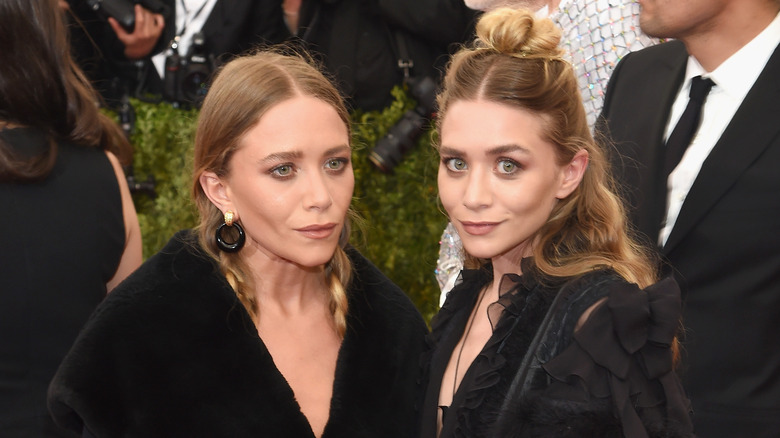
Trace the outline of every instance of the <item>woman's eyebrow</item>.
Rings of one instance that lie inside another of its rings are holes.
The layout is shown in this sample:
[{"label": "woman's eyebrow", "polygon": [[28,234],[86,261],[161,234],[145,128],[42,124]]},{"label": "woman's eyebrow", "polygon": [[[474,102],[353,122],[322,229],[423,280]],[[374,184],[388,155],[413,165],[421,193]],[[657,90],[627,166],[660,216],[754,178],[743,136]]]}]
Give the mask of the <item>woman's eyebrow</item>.
[{"label": "woman's eyebrow", "polygon": [[[501,145],[487,149],[485,152],[486,155],[492,156],[505,154],[511,152],[517,152],[525,154],[530,154],[530,150],[523,146],[516,144],[508,144],[504,145]],[[439,150],[441,155],[463,155],[464,153],[456,148],[445,146],[440,146]]]},{"label": "woman's eyebrow", "polygon": [[500,155],[505,154],[511,152],[517,152],[525,154],[530,154],[530,150],[527,148],[518,144],[507,144],[488,149],[486,152],[487,155]]},{"label": "woman's eyebrow", "polygon": [[440,146],[439,149],[439,153],[442,155],[463,155],[462,151],[459,150],[455,148],[444,146]]},{"label": "woman's eyebrow", "polygon": [[289,161],[297,159],[301,157],[302,153],[298,151],[290,151],[288,152],[284,152],[274,153],[267,156],[261,159],[260,163],[274,162],[281,161]]},{"label": "woman's eyebrow", "polygon": [[337,155],[341,153],[351,153],[351,148],[347,145],[341,145],[329,149],[324,152],[323,156],[328,156]]}]

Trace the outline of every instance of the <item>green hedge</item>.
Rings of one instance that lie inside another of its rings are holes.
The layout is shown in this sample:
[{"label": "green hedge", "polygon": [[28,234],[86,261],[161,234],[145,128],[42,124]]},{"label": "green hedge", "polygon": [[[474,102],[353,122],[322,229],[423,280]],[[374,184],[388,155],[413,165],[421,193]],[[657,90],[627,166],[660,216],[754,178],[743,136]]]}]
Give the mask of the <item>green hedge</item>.
[{"label": "green hedge", "polygon": [[[408,152],[392,174],[380,173],[367,158],[373,146],[400,118],[405,111],[414,107],[415,103],[403,88],[393,90],[394,102],[382,112],[353,112],[353,163],[356,180],[353,207],[365,220],[364,227],[354,227],[352,243],[406,292],[428,321],[437,310],[439,291],[434,275],[440,234],[447,222],[437,203],[436,186],[437,159],[435,151],[430,147],[431,133],[424,133],[413,150]],[[193,226],[196,222],[196,213],[190,199],[192,145],[198,111],[177,109],[165,103],[153,104],[132,100],[136,113],[136,126],[131,138],[134,148],[134,174],[137,180],[154,179],[156,198],[140,192],[134,195],[143,237],[144,255],[148,257],[160,249],[177,230]]]}]

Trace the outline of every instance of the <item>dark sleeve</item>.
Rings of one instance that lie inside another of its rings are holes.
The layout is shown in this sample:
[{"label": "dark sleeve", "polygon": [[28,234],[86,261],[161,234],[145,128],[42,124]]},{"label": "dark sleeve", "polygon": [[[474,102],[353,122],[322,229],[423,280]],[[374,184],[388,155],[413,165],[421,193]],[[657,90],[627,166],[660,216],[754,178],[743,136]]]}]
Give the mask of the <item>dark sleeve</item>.
[{"label": "dark sleeve", "polygon": [[468,8],[462,0],[377,0],[381,13],[388,24],[401,28],[423,39],[438,45],[447,46],[453,43],[461,43],[469,40],[472,36],[475,23],[478,12]]},{"label": "dark sleeve", "polygon": [[607,122],[609,118],[609,114],[611,107],[612,99],[614,95],[614,90],[618,81],[623,68],[633,52],[630,52],[623,56],[612,72],[609,79],[604,98],[602,109],[600,114],[598,117],[594,128],[598,138],[602,138],[608,134],[607,129]]},{"label": "dark sleeve", "polygon": [[571,399],[573,394],[584,390],[581,400],[604,400],[609,402],[625,436],[645,436],[649,432],[651,436],[691,436],[690,403],[674,370],[673,345],[680,325],[681,303],[679,286],[671,277],[643,290],[632,284],[618,282],[610,286],[606,302],[595,309],[584,324],[574,334],[572,343],[559,355],[542,366],[551,378],[551,383],[546,391],[546,399]]},{"label": "dark sleeve", "polygon": [[[120,325],[129,323],[123,318],[115,318],[122,313],[117,311],[105,303],[116,295],[112,293],[96,311],[84,328],[68,354],[63,360],[49,387],[48,396],[48,408],[55,422],[62,427],[82,433],[87,437],[94,433],[122,430],[126,417],[116,414],[124,409],[120,408],[126,392],[122,387],[128,376],[117,372],[123,360],[129,359],[121,356],[128,352],[135,355],[139,351],[129,351],[115,335],[122,331],[128,332],[127,327],[120,327],[116,324],[118,319],[124,320]],[[110,425],[105,423],[107,418],[114,418]]]},{"label": "dark sleeve", "polygon": [[[168,406],[179,391],[174,384],[185,364],[192,371],[198,366],[189,350],[203,354],[211,325],[199,322],[208,317],[209,313],[198,313],[198,308],[220,311],[222,296],[209,274],[207,261],[191,256],[181,241],[189,234],[178,233],[161,251],[150,258],[107,296],[92,314],[62,361],[49,386],[48,393],[48,407],[54,421],[63,427],[82,434],[86,429],[96,436],[130,436],[129,430],[142,431],[153,423],[157,411],[175,417],[179,405],[187,405],[181,400],[176,400],[177,405]],[[187,286],[186,278],[193,276],[193,272],[204,272],[195,282],[211,293],[206,304],[203,296]],[[177,265],[173,260],[186,260]],[[180,299],[186,293],[187,300]]]},{"label": "dark sleeve", "polygon": [[222,0],[215,5],[202,29],[206,42],[206,47],[209,53],[218,59],[219,63],[225,63],[232,58],[256,47],[281,43],[290,36],[284,21],[280,2],[266,1]]},{"label": "dark sleeve", "polygon": [[240,48],[243,51],[251,48],[257,45],[267,45],[278,44],[288,39],[292,36],[284,22],[282,7],[280,1],[252,1],[253,7],[251,13],[251,19],[249,19],[248,34],[245,39]]},{"label": "dark sleeve", "polygon": [[120,42],[108,23],[87,6],[85,1],[69,0],[70,11],[68,15],[69,19],[68,23],[73,51],[75,57],[85,71],[90,74],[94,68],[93,63],[109,60],[126,60],[123,53],[124,45]]}]

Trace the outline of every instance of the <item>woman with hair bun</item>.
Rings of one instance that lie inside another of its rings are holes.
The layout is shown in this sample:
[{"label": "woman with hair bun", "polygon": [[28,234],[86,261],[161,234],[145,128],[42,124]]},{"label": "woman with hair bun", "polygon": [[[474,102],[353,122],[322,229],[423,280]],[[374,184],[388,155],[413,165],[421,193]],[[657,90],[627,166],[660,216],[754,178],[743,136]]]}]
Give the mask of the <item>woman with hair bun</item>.
[{"label": "woman with hair bun", "polygon": [[49,407],[56,421],[74,430],[99,437],[402,437],[412,435],[418,423],[415,400],[420,358],[427,329],[422,317],[405,294],[348,243],[350,207],[354,186],[348,113],[340,94],[321,72],[301,56],[265,51],[232,60],[219,71],[200,110],[194,150],[193,197],[201,216],[198,229],[182,231],[135,272],[95,312],[55,375],[49,390]]},{"label": "woman with hair bun", "polygon": [[529,11],[503,8],[484,14],[477,25],[477,41],[452,56],[438,101],[439,196],[446,212],[462,238],[468,264],[432,324],[428,351],[424,354],[425,390],[422,408],[421,437],[683,437],[692,435],[689,403],[674,371],[677,347],[676,333],[680,325],[680,291],[671,278],[658,281],[651,253],[633,240],[604,155],[590,133],[573,71],[559,49],[560,31],[548,20],[536,20]]}]

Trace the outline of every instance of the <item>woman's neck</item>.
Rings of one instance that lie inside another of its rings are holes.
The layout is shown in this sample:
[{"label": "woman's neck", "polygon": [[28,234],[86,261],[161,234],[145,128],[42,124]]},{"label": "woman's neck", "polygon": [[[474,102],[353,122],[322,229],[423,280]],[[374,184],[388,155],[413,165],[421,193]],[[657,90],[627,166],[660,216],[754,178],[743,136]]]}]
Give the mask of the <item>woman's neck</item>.
[{"label": "woman's neck", "polygon": [[514,274],[523,275],[521,264],[522,260],[533,255],[533,248],[538,242],[538,238],[532,238],[522,243],[511,250],[505,253],[491,258],[494,280],[500,280],[505,274]]},{"label": "woman's neck", "polygon": [[281,314],[296,315],[328,305],[328,289],[324,272],[326,266],[304,267],[278,257],[270,257],[265,253],[247,248],[244,259],[249,269],[254,285],[254,293],[257,304],[260,309],[275,309]]}]

